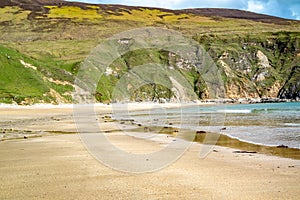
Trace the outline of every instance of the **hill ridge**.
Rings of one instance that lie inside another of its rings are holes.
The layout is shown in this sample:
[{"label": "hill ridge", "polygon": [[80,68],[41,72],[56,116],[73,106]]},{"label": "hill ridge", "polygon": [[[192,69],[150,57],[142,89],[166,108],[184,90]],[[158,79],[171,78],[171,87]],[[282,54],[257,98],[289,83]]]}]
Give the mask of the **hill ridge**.
[{"label": "hill ridge", "polygon": [[243,19],[261,22],[268,23],[282,24],[286,24],[290,21],[298,21],[296,20],[286,19],[274,16],[252,12],[244,10],[235,9],[219,8],[199,8],[181,9],[175,10],[155,7],[133,6],[124,5],[118,4],[94,4],[88,3],[67,1],[61,0],[17,0],[19,1],[13,0],[5,0],[0,2],[0,7],[11,6],[19,6],[25,9],[33,11],[40,11],[42,6],[52,5],[55,6],[74,6],[79,7],[84,9],[90,5],[98,5],[101,9],[114,11],[119,10],[123,8],[131,10],[136,9],[149,9],[151,10],[156,9],[161,11],[170,12],[177,14],[191,14],[208,17],[217,17],[230,18]]}]

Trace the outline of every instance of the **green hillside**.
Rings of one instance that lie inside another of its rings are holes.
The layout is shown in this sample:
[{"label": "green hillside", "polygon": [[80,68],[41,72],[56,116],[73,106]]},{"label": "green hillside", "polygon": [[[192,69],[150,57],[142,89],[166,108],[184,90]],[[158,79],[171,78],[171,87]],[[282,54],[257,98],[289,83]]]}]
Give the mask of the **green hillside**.
[{"label": "green hillside", "polygon": [[[289,20],[243,11],[224,9],[193,9],[172,11],[172,10],[111,5],[95,5],[60,1],[36,0],[23,0],[17,1],[5,0],[0,2],[0,102],[24,104],[41,103],[66,103],[72,101],[71,93],[74,89],[73,80],[81,64],[93,49],[105,39],[123,31],[145,27],[158,27],[177,31],[198,42],[205,48],[217,65],[221,73],[226,90],[226,98],[265,97],[300,98],[299,68],[300,64],[300,21]],[[136,51],[130,52],[115,60],[110,68],[117,73],[104,76],[100,79],[95,96],[98,101],[103,102],[113,101],[112,92],[115,85],[125,73],[136,66],[148,63],[156,63],[173,66],[178,72],[184,76],[199,98],[210,98],[201,76],[191,66],[180,67],[182,61],[179,57],[171,58],[168,52],[157,49]],[[161,85],[148,84],[133,93],[131,101],[154,101],[162,99],[169,100],[176,95],[171,90]]]},{"label": "green hillside", "polygon": [[63,70],[55,63],[51,63],[52,65],[45,64],[22,54],[17,51],[0,46],[0,85],[0,102],[10,103],[15,102],[19,104],[27,104],[48,102],[55,103],[59,103],[70,102],[71,100],[70,92],[73,88],[71,84],[72,80],[71,74],[67,73]]}]

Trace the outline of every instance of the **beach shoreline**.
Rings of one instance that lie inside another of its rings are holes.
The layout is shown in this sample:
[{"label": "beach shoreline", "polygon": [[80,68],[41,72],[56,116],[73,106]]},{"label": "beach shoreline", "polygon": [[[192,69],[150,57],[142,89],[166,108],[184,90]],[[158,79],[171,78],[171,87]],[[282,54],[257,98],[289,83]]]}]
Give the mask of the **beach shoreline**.
[{"label": "beach shoreline", "polygon": [[[295,102],[300,102],[300,99],[285,99],[269,97],[264,97],[266,98],[223,98],[215,99],[195,100],[191,101],[173,102],[128,102],[106,103],[95,103],[92,105],[99,107],[110,107],[115,104],[125,104],[133,106],[132,110],[135,106],[146,106],[147,110],[149,105],[150,106],[159,105],[163,107],[168,107],[189,106],[198,105],[231,104],[244,104],[267,103],[272,103]],[[22,109],[35,108],[73,108],[74,105],[79,105],[81,104],[71,103],[60,104],[42,103],[38,103],[22,105],[15,103],[8,104],[6,103],[0,103],[0,108],[18,108]]]},{"label": "beach shoreline", "polygon": [[[0,120],[2,128],[9,129],[13,132],[18,131],[32,131],[23,133],[27,138],[0,141],[0,186],[1,190],[0,199],[30,199],[34,198],[55,199],[178,199],[239,199],[243,197],[247,199],[296,199],[300,194],[298,189],[300,177],[300,160],[286,158],[258,153],[243,153],[237,148],[215,145],[205,158],[200,158],[199,153],[205,145],[193,142],[183,155],[175,162],[166,167],[155,172],[136,175],[117,171],[96,160],[83,145],[80,134],[75,134],[77,130],[73,118],[73,108],[44,108],[22,109],[0,108]],[[159,135],[163,139],[151,140],[137,139],[124,133],[122,129],[126,127],[128,133],[138,127],[143,131],[144,126],[138,126],[128,121],[124,123],[105,117],[110,115],[112,111],[110,106],[101,106],[96,109],[96,115],[103,131],[112,144],[125,151],[141,154],[147,154],[164,148],[166,141],[172,139],[167,133]],[[148,106],[133,106],[133,109],[146,109]],[[42,134],[31,138],[30,134]]]},{"label": "beach shoreline", "polygon": [[[5,140],[22,139],[47,136],[53,134],[74,134],[78,133],[76,126],[76,121],[73,116],[76,111],[76,106],[91,106],[95,111],[99,119],[105,117],[111,118],[113,112],[121,112],[126,111],[131,112],[140,111],[144,111],[161,108],[166,109],[180,108],[196,106],[205,106],[216,105],[216,103],[197,103],[193,102],[178,104],[180,103],[166,103],[162,104],[158,103],[152,103],[130,103],[108,104],[81,105],[65,104],[60,105],[44,104],[38,104],[30,106],[13,106],[9,104],[1,105],[0,108],[0,123],[6,121],[10,123],[13,122],[11,126],[7,125],[0,127],[0,142]],[[235,148],[239,148],[242,150],[257,151],[258,153],[262,153],[284,157],[298,159],[300,158],[296,153],[300,152],[300,149],[287,147],[288,146],[272,146],[261,144],[257,144],[241,140],[222,133],[222,131],[215,133],[206,133],[206,130],[201,136],[192,130],[183,130],[181,131],[189,132],[195,135],[195,141],[201,143],[206,134],[218,134],[219,141],[215,145]],[[111,127],[106,130],[107,126],[106,122],[100,125],[104,127],[104,131],[111,131],[124,129],[124,124],[123,119],[118,120],[114,119],[109,119],[116,124],[110,124]],[[144,128],[153,128],[146,125],[138,124],[130,122],[131,126],[133,124],[135,125],[128,128],[135,131],[139,128],[143,128],[137,131],[139,132],[143,132]],[[10,132],[18,132],[15,137],[13,136],[7,138],[3,137],[4,131],[7,135]],[[28,124],[18,127],[18,122],[24,120],[28,120]],[[42,118],[45,118],[44,123],[48,124],[37,124],[33,121],[43,121]],[[288,153],[280,153],[280,151],[287,152],[293,152],[293,155],[289,156]],[[172,126],[165,125],[165,128],[172,128]],[[49,124],[49,120],[52,121],[53,125]],[[159,127],[161,130],[163,127]],[[122,128],[120,122],[123,126]]]}]

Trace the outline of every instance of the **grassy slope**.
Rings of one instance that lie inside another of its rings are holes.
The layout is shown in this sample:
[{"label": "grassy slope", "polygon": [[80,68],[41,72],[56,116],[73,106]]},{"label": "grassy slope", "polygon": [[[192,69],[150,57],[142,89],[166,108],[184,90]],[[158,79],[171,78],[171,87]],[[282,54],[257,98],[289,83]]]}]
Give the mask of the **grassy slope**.
[{"label": "grassy slope", "polygon": [[[72,81],[72,77],[54,65],[47,65],[43,63],[18,52],[7,48],[0,45],[0,72],[0,86],[1,84],[0,93],[0,102],[12,103],[12,101],[20,104],[22,103],[24,104],[40,102],[49,102],[58,103],[56,97],[50,94],[49,93],[51,88],[61,94],[71,90],[73,88],[69,85],[57,84],[50,80],[57,80]],[[62,99],[65,98],[69,101],[71,99],[69,95],[62,95]]]},{"label": "grassy slope", "polygon": [[[62,73],[62,69],[74,74],[78,68],[80,63],[99,42],[112,35],[129,29],[147,26],[153,26],[173,29],[181,32],[187,36],[192,37],[205,46],[217,63],[219,58],[225,52],[231,55],[224,61],[234,70],[234,76],[230,77],[223,73],[224,80],[237,86],[243,87],[242,83],[247,83],[246,93],[257,93],[262,97],[277,79],[282,85],[286,80],[290,69],[298,63],[294,58],[299,50],[299,34],[300,22],[288,21],[284,24],[276,24],[259,22],[251,20],[201,16],[187,13],[176,13],[166,10],[120,7],[119,9],[94,5],[82,6],[69,5],[60,7],[53,5],[44,5],[36,10],[27,10],[17,6],[0,8],[0,32],[0,43],[14,51],[1,46],[1,71],[4,70],[1,86],[0,101],[10,101],[21,95],[22,99],[35,97],[48,102],[53,101],[54,97],[42,96],[54,87],[62,96],[67,90],[71,91],[72,87],[59,85],[45,82],[42,77],[47,75],[55,80],[66,80],[72,83],[72,78],[66,73]],[[264,81],[254,85],[251,81],[256,72],[260,70],[255,55],[260,49],[268,58],[272,67],[270,71],[271,75]],[[100,100],[105,101],[109,99],[115,78],[109,77],[103,82],[106,87],[99,85]],[[251,62],[252,71],[244,74],[242,67],[231,61],[246,57],[244,62]],[[20,57],[21,57],[39,68],[36,72],[32,72],[28,69],[21,66]],[[157,62],[165,62],[158,53],[153,52],[152,58]],[[129,65],[136,66],[139,59],[123,58],[128,60]],[[193,83],[197,78],[191,76],[190,72],[185,72],[186,77]],[[6,51],[15,56],[12,62],[6,58]],[[279,48],[281,44],[285,47],[292,46],[287,52]],[[17,72],[23,76],[17,82]],[[148,63],[147,57],[142,63]],[[268,47],[267,41],[271,41]],[[246,43],[247,49],[243,49]],[[223,70],[222,66],[218,66]]]},{"label": "grassy slope", "polygon": [[12,99],[17,102],[24,100],[24,94],[27,97],[32,97],[41,98],[43,93],[46,93],[48,90],[48,86],[43,83],[41,75],[32,68],[26,68],[21,64],[21,60],[27,63],[34,63],[34,61],[15,51],[0,46],[0,59],[1,63],[0,68],[1,72],[0,74],[1,96],[1,101],[6,102],[10,102]]}]

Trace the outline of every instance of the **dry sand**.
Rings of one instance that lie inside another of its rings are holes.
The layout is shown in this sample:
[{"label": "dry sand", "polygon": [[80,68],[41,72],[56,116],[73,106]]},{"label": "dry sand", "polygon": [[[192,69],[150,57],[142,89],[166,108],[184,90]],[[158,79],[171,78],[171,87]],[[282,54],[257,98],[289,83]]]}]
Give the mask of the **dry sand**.
[{"label": "dry sand", "polygon": [[[77,132],[72,119],[72,109],[68,108],[53,109],[0,109],[0,128],[13,132],[26,130],[31,132],[21,133],[29,136],[40,132],[43,137],[38,137],[0,141],[0,199],[298,199],[300,195],[300,161],[296,160],[260,154],[237,154],[232,152],[236,149],[215,146],[213,151],[204,159],[199,159],[199,151],[203,145],[194,143],[180,159],[166,168],[155,172],[136,175],[128,173],[119,172],[103,165],[93,158],[83,146],[78,134],[50,134],[46,131]],[[112,143],[117,144],[120,148],[130,152],[147,153],[163,148],[164,142],[135,139],[131,137],[122,135],[117,131],[106,133]],[[107,131],[115,130],[117,126],[112,122],[104,123],[100,121]],[[111,112],[109,107],[104,107],[97,110],[104,115]]]}]

